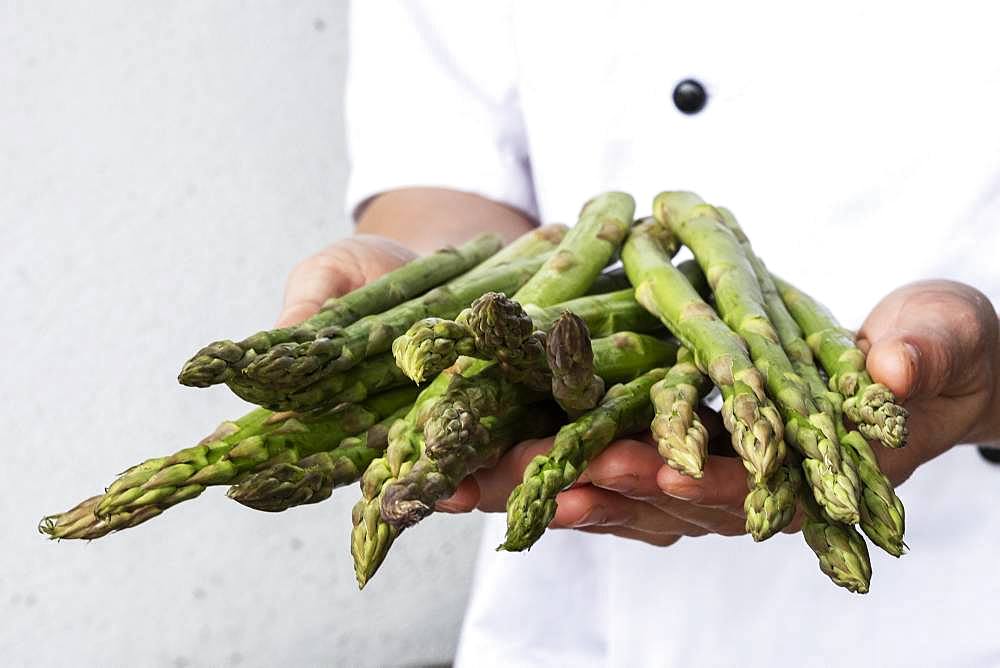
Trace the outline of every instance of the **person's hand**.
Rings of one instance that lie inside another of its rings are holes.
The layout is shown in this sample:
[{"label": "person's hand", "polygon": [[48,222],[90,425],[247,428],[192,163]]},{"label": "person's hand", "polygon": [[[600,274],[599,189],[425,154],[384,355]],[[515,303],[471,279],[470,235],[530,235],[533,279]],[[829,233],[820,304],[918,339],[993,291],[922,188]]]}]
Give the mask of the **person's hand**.
[{"label": "person's hand", "polygon": [[284,327],[296,324],[315,314],[328,298],[342,295],[364,285],[414,258],[415,254],[404,246],[383,237],[372,235],[356,235],[335,242],[299,263],[290,274],[285,290],[284,305],[276,326]]},{"label": "person's hand", "polygon": [[[969,286],[945,281],[930,281],[909,285],[890,294],[872,311],[859,334],[859,345],[869,350],[868,369],[876,380],[887,384],[910,411],[908,446],[898,450],[874,446],[887,475],[898,485],[918,467],[958,443],[1000,442],[1000,349],[997,316],[987,297]],[[700,481],[683,475],[664,465],[654,447],[640,440],[625,439],[608,446],[586,469],[579,485],[560,493],[553,528],[575,528],[587,532],[612,534],[656,545],[670,545],[683,536],[698,536],[713,533],[730,536],[744,533],[743,501],[747,491],[745,469],[735,457],[710,455]],[[441,511],[462,512],[476,508],[491,512],[503,512],[507,496],[533,456],[551,447],[551,439],[522,443],[510,451],[497,466],[464,480],[454,496],[439,505]],[[709,423],[710,431],[719,433],[718,425]]]}]

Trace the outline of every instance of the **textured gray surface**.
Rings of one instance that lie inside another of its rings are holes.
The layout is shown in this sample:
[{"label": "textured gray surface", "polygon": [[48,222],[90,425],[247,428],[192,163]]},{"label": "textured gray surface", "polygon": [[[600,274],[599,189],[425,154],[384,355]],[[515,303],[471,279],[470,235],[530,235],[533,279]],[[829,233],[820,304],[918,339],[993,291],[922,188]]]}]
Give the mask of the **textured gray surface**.
[{"label": "textured gray surface", "polygon": [[0,291],[6,332],[1,349],[0,415],[7,440],[0,476],[4,532],[0,557],[0,652],[4,665],[411,665],[448,659],[454,647],[479,532],[478,518],[434,518],[402,537],[379,575],[362,595],[356,591],[348,551],[349,512],[357,490],[342,490],[333,501],[275,516],[247,511],[214,490],[144,526],[91,543],[49,543],[35,532],[36,520],[101,490],[115,473],[138,460],[192,444],[225,417],[239,416],[247,408],[224,391],[184,389],[174,381],[180,362],[202,343],[222,335],[246,334],[277,316],[284,279],[294,262],[348,230],[340,210],[345,170],[341,117],[346,7],[342,2],[32,2],[25,0],[0,6]]}]

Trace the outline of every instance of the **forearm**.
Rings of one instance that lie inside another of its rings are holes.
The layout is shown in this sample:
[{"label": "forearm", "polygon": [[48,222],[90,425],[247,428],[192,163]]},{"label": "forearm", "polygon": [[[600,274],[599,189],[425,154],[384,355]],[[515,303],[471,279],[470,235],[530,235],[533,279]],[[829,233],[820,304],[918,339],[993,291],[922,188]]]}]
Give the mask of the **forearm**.
[{"label": "forearm", "polygon": [[377,196],[366,206],[359,219],[356,229],[357,233],[378,235],[398,242],[420,253],[425,253],[450,244],[459,244],[483,232],[495,232],[508,242],[535,227],[535,222],[521,212],[478,195],[444,189],[430,188],[411,188],[391,191]]}]

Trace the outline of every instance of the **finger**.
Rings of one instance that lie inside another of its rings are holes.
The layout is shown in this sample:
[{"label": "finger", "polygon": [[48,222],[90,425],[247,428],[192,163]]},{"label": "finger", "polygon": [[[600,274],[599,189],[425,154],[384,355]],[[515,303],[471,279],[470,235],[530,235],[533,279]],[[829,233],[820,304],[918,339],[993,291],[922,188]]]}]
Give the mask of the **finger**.
[{"label": "finger", "polygon": [[683,536],[668,534],[653,534],[622,527],[584,527],[577,529],[580,531],[595,534],[609,534],[621,538],[639,541],[655,546],[662,547],[667,547],[677,542]]},{"label": "finger", "polygon": [[710,455],[706,461],[701,479],[692,478],[665,466],[658,471],[657,484],[666,495],[705,507],[722,509],[741,514],[744,499],[748,491],[746,480],[746,471],[740,459]]},{"label": "finger", "polygon": [[283,309],[278,321],[278,326],[288,326],[304,320],[317,312],[328,298],[345,294],[413,259],[415,255],[412,251],[389,239],[370,235],[356,235],[331,245],[300,263],[292,272],[287,282]]},{"label": "finger", "polygon": [[502,457],[496,466],[482,470],[474,474],[479,493],[478,508],[486,512],[505,512],[507,499],[514,487],[522,482],[524,470],[534,457],[551,449],[553,438],[527,440],[515,446]]},{"label": "finger", "polygon": [[327,249],[308,258],[295,267],[290,275],[286,287],[283,308],[277,322],[277,326],[284,327],[299,323],[316,313],[328,297],[341,295],[357,287],[361,279],[356,277],[361,272],[352,254]]},{"label": "finger", "polygon": [[643,441],[632,439],[622,439],[612,443],[593,459],[580,476],[579,483],[585,483],[613,490],[633,498],[646,498],[662,496],[662,492],[656,484],[656,475],[663,462],[655,447]]},{"label": "finger", "polygon": [[555,527],[571,528],[592,527],[621,527],[651,533],[667,533],[675,535],[701,536],[708,534],[709,530],[689,523],[662,511],[647,503],[627,498],[610,491],[591,486],[583,486],[561,492],[557,497],[557,509],[551,525]]},{"label": "finger", "polygon": [[437,511],[451,513],[462,513],[469,512],[475,509],[479,503],[480,499],[480,492],[478,484],[474,477],[470,476],[462,480],[452,495],[448,498],[437,502],[435,506]]},{"label": "finger", "polygon": [[859,334],[862,344],[870,346],[866,365],[874,379],[885,384],[903,401],[944,395],[955,396],[976,391],[981,383],[988,382],[989,371],[984,372],[984,365],[996,344],[997,333],[996,314],[986,296],[969,286],[948,281],[926,281],[906,286],[892,293],[880,302],[868,317]]}]

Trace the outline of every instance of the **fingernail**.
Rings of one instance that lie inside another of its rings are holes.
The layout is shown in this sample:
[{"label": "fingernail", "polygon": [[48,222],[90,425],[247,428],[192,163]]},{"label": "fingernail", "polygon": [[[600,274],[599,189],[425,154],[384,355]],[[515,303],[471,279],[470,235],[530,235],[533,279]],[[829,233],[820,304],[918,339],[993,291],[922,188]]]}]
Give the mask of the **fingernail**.
[{"label": "fingernail", "polygon": [[581,517],[571,524],[575,528],[598,525],[602,524],[606,519],[607,511],[605,506],[594,506]]},{"label": "fingernail", "polygon": [[451,513],[458,513],[466,511],[464,508],[456,504],[446,501],[438,501],[435,505],[436,510],[440,512]]},{"label": "fingernail", "polygon": [[638,485],[638,477],[634,474],[626,474],[618,476],[594,481],[593,484],[598,487],[621,493],[628,493],[634,491]]},{"label": "fingernail", "polygon": [[696,485],[680,484],[682,485],[672,486],[668,489],[663,490],[666,495],[685,501],[698,501],[703,495],[703,491],[700,486]]}]

